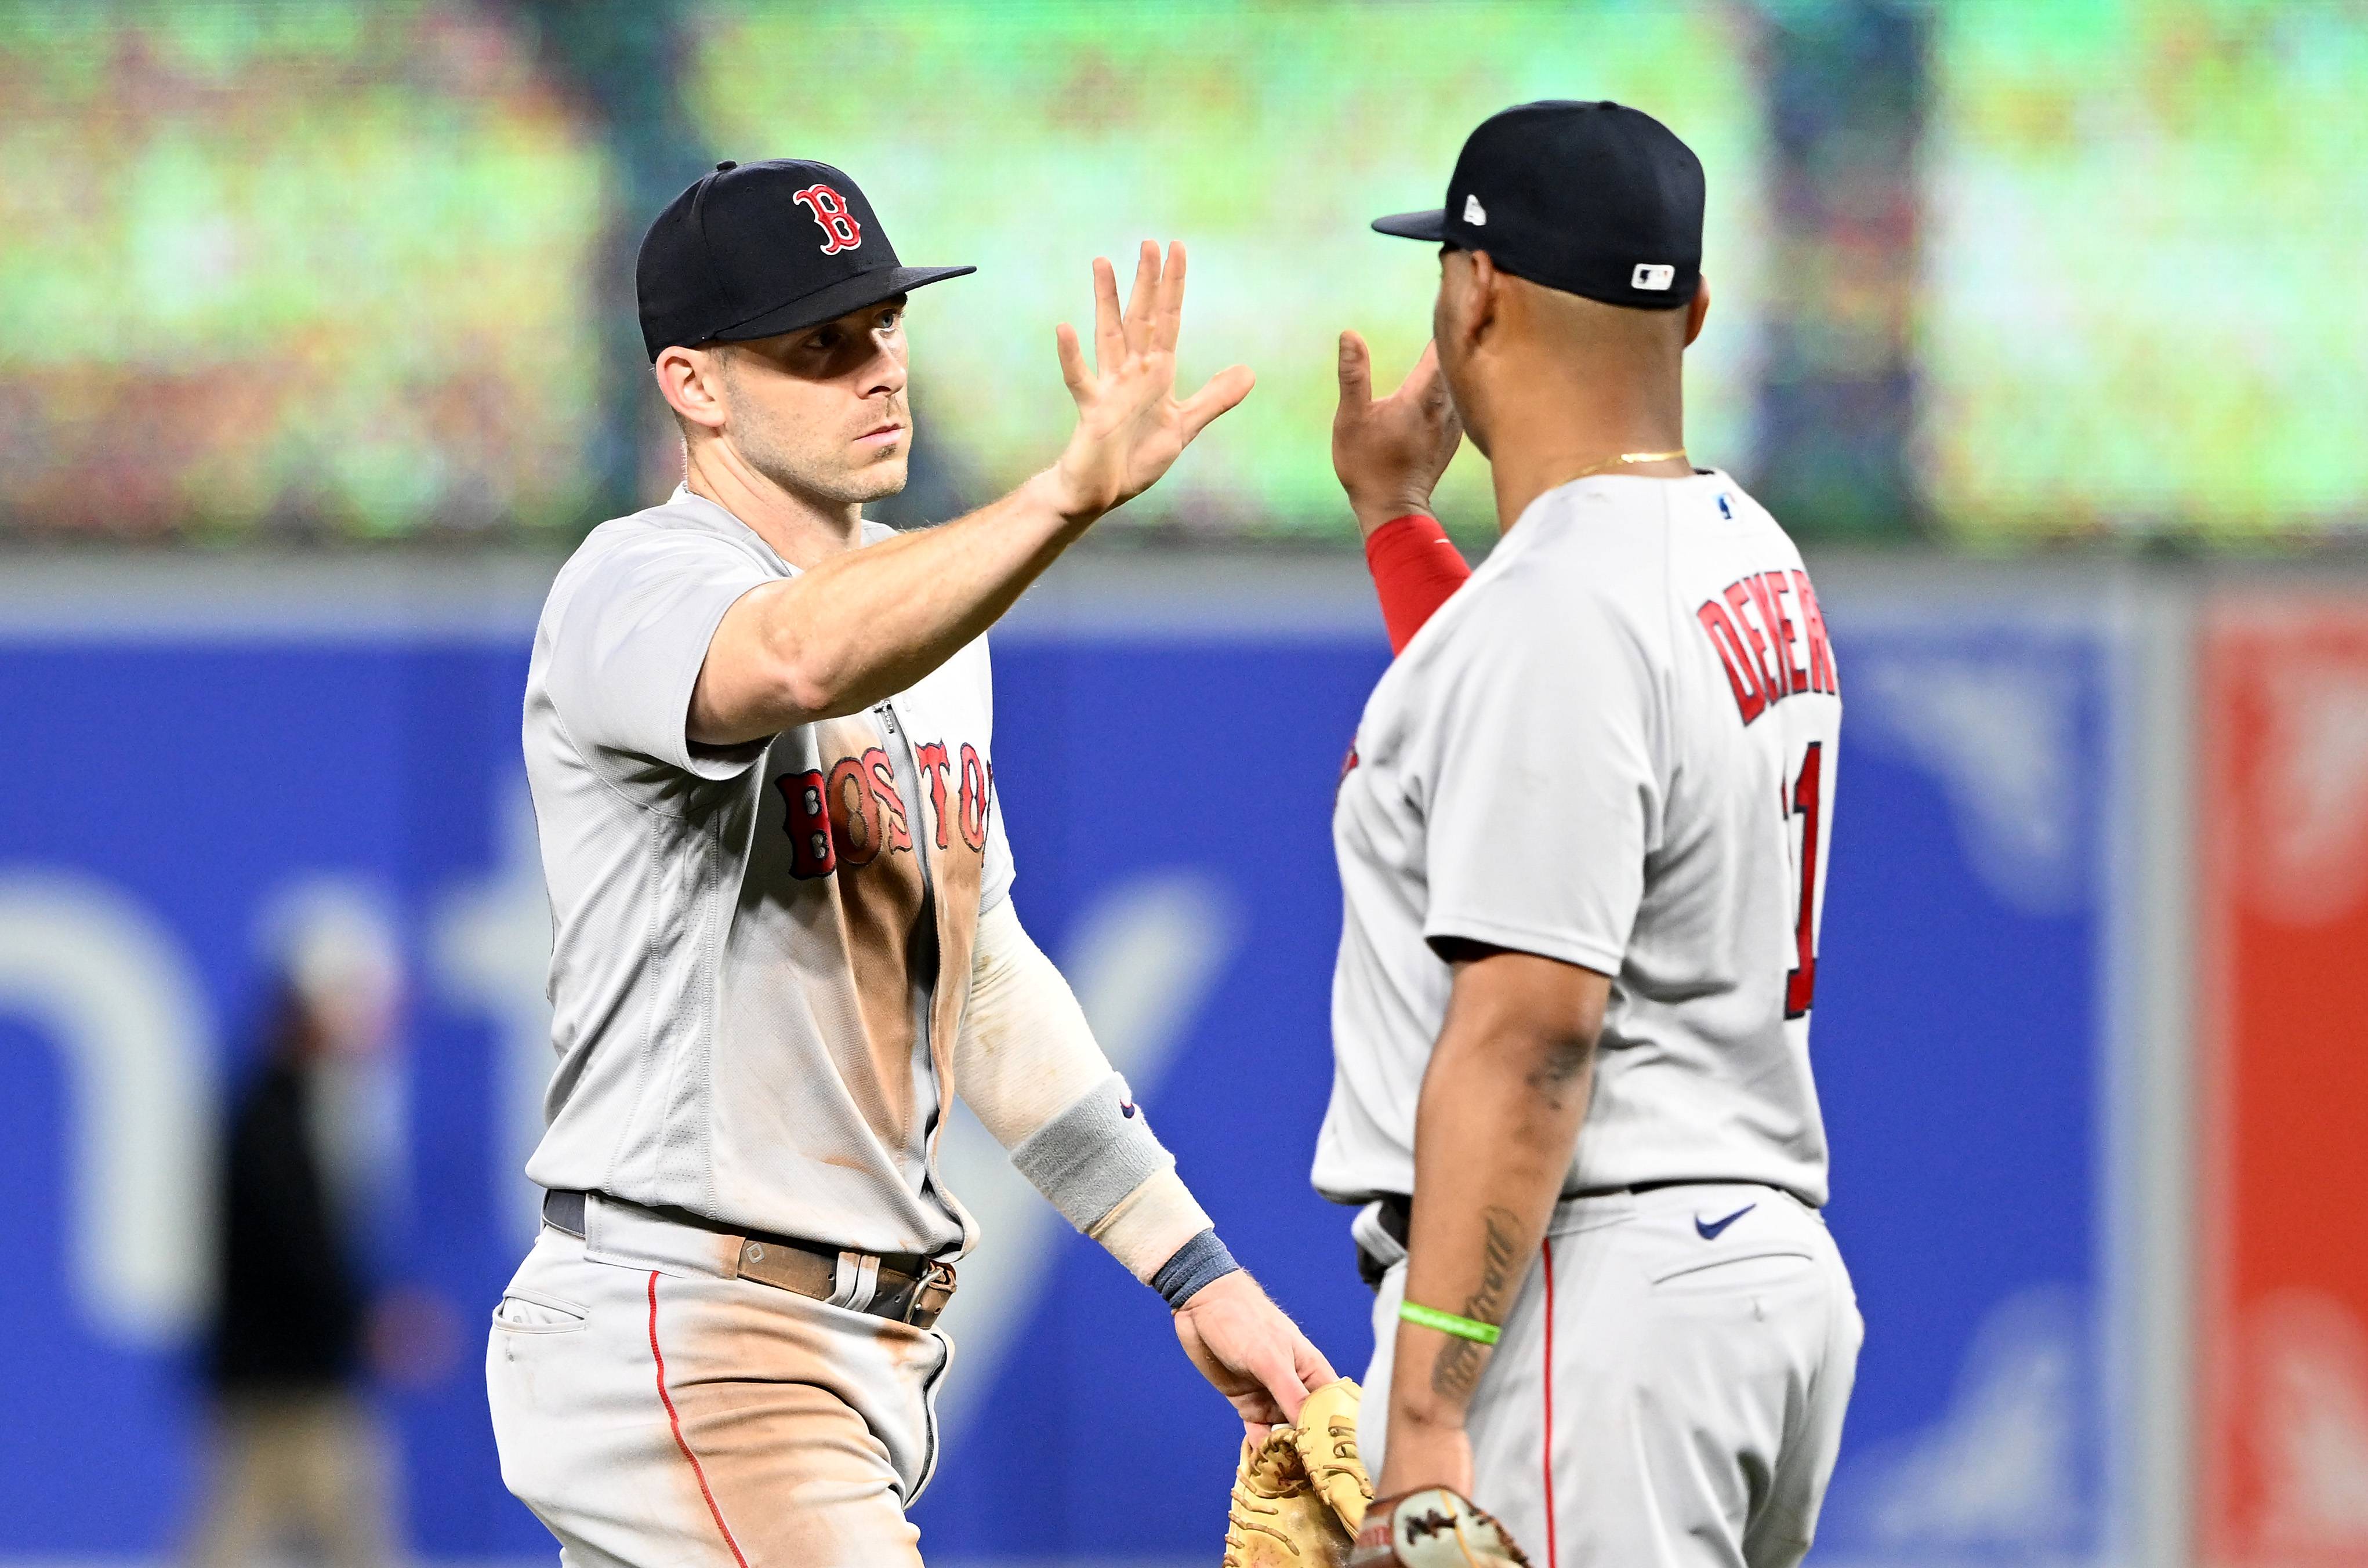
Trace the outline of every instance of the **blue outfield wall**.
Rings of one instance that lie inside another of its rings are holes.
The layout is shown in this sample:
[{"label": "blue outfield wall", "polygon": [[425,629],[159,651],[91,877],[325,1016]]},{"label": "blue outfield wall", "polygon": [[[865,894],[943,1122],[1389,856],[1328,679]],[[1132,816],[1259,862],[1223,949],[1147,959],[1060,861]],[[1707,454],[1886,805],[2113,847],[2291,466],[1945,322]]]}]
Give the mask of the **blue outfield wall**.
[{"label": "blue outfield wall", "polygon": [[[500,1488],[478,1380],[483,1325],[531,1223],[515,1162],[530,1130],[543,919],[516,761],[521,641],[353,633],[334,638],[215,634],[165,642],[18,636],[0,645],[0,718],[14,755],[0,785],[0,903],[56,936],[62,978],[25,977],[0,950],[0,1044],[13,1088],[0,1098],[0,1233],[17,1282],[0,1297],[0,1352],[10,1388],[44,1419],[0,1426],[0,1555],[149,1558],[173,1549],[194,1498],[197,1410],[188,1343],[201,1282],[161,1265],[138,1288],[146,1315],[116,1310],[104,1248],[205,1210],[203,1143],[137,1137],[93,1114],[95,1084],[153,1082],[152,1126],[200,1117],[251,1057],[263,983],[260,935],[287,899],[330,885],[383,907],[409,960],[406,1195],[381,1224],[380,1277],[442,1296],[464,1323],[454,1359],[426,1384],[383,1396],[400,1432],[414,1543],[434,1559],[540,1556],[550,1539]],[[2102,631],[2061,619],[1829,595],[1848,710],[1814,1040],[1837,1162],[1832,1221],[1858,1281],[1870,1334],[1820,1562],[2032,1562],[2096,1560],[2109,1540],[2102,1224],[2100,838],[2113,694]],[[1329,1078],[1326,1011],[1339,915],[1326,826],[1332,787],[1365,693],[1387,659],[1377,632],[1046,631],[997,639],[997,783],[1018,859],[1019,912],[1057,957],[1231,1244],[1345,1371],[1360,1372],[1371,1341],[1345,1220],[1306,1187],[1306,1162]],[[948,1324],[961,1346],[945,1403],[946,1461],[916,1514],[933,1558],[1162,1562],[1215,1555],[1238,1426],[1178,1354],[1163,1307],[1028,1193],[965,1115],[947,1133],[949,1170],[988,1229]],[[1110,1455],[1140,1460],[1112,1506]]]},{"label": "blue outfield wall", "polygon": [[2097,1562],[2121,1536],[2112,1514],[2105,1408],[2116,1313],[2100,1228],[2111,1210],[2100,1086],[2107,1080],[2104,788],[2111,772],[2111,645],[2100,628],[2025,611],[2001,615],[1838,598],[1828,611],[1844,672],[1845,736],[1812,1041],[1835,1164],[1828,1219],[1852,1271],[1868,1326],[1852,1406],[1816,1557],[1830,1563]]}]

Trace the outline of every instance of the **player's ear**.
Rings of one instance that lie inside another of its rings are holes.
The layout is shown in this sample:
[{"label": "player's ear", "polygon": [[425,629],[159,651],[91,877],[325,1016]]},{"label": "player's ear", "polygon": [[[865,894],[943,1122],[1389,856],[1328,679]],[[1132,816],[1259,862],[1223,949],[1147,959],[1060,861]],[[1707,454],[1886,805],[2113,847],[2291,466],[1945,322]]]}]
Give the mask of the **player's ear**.
[{"label": "player's ear", "polygon": [[729,414],[723,385],[722,367],[716,351],[673,346],[662,350],[653,369],[660,392],[678,418],[687,424],[720,430]]},{"label": "player's ear", "polygon": [[1440,347],[1442,363],[1460,362],[1479,344],[1493,318],[1495,306],[1493,284],[1497,276],[1485,253],[1449,250],[1442,255],[1440,286],[1434,312],[1434,341]]},{"label": "player's ear", "polygon": [[1708,278],[1704,276],[1699,279],[1697,293],[1688,307],[1684,346],[1690,347],[1698,337],[1704,324],[1710,305],[1711,290]]},{"label": "player's ear", "polygon": [[1495,267],[1491,256],[1486,250],[1470,252],[1470,299],[1466,325],[1467,347],[1477,347],[1497,327],[1504,302],[1507,276]]}]

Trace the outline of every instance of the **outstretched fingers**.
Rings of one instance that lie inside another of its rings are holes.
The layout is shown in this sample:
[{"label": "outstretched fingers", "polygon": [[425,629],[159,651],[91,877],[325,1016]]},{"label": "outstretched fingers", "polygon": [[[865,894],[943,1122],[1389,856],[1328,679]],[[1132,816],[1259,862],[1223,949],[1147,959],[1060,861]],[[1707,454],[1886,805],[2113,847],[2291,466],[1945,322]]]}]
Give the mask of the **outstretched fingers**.
[{"label": "outstretched fingers", "polygon": [[1185,443],[1193,440],[1207,425],[1239,404],[1255,386],[1255,374],[1247,366],[1237,364],[1217,373],[1198,392],[1177,406]]},{"label": "outstretched fingers", "polygon": [[1107,258],[1096,257],[1093,265],[1096,312],[1096,372],[1105,376],[1116,372],[1127,355],[1126,340],[1118,302],[1114,269]]},{"label": "outstretched fingers", "polygon": [[1168,245],[1166,267],[1160,284],[1157,310],[1153,324],[1152,346],[1155,351],[1174,351],[1180,334],[1181,308],[1185,292],[1187,267],[1186,249],[1182,242],[1175,241]]},{"label": "outstretched fingers", "polygon": [[1338,367],[1340,415],[1352,417],[1364,412],[1372,403],[1372,375],[1370,348],[1360,335],[1352,329],[1341,332],[1338,342]]},{"label": "outstretched fingers", "polygon": [[1064,380],[1074,398],[1082,407],[1095,391],[1094,379],[1085,365],[1082,347],[1076,330],[1065,322],[1056,326],[1056,348]]},{"label": "outstretched fingers", "polygon": [[1160,294],[1161,277],[1160,254],[1156,242],[1146,239],[1139,244],[1137,269],[1124,318],[1125,347],[1130,354],[1141,354],[1151,350],[1154,334],[1153,318]]}]

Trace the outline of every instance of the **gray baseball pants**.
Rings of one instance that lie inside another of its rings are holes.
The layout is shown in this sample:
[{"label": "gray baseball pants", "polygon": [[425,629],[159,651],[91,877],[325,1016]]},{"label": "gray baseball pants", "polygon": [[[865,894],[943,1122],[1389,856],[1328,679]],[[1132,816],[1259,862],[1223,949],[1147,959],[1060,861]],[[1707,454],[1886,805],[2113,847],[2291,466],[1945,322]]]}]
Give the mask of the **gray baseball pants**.
[{"label": "gray baseball pants", "polygon": [[[1777,1188],[1703,1183],[1562,1202],[1469,1407],[1477,1505],[1499,1517],[1539,1568],[1795,1568],[1809,1548],[1837,1452],[1863,1329],[1846,1267],[1817,1212]],[[1385,1450],[1389,1382],[1406,1275],[1403,1249],[1361,1216],[1357,1235],[1368,1251],[1391,1263],[1374,1304],[1375,1357],[1367,1374],[1360,1446],[1377,1480]]]},{"label": "gray baseball pants", "polygon": [[566,1568],[918,1568],[917,1533],[904,1513],[933,1471],[939,1449],[933,1395],[951,1356],[942,1335],[724,1275],[725,1246],[704,1232],[611,1210],[594,1223],[591,1243],[546,1226],[496,1310],[487,1349],[487,1385],[504,1482],[558,1538]]}]

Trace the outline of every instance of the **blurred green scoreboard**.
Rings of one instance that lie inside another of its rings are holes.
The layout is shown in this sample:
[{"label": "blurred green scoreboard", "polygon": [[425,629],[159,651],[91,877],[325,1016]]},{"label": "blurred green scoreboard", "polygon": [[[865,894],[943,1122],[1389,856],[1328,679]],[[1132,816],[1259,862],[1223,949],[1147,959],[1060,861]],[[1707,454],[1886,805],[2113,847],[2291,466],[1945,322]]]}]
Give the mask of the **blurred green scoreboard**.
[{"label": "blurred green scoreboard", "polygon": [[[1057,453],[1073,418],[1052,351],[1053,324],[1089,320],[1089,258],[1129,260],[1141,238],[1184,238],[1192,256],[1180,360],[1188,381],[1238,360],[1260,378],[1248,402],[1211,428],[1167,482],[1127,510],[1130,520],[1228,532],[1349,531],[1328,458],[1338,333],[1354,326],[1372,342],[1383,391],[1410,367],[1429,335],[1437,250],[1371,233],[1372,217],[1440,204],[1463,137],[1495,109],[1541,97],[1611,97],[1648,108],[1687,139],[1705,163],[1712,199],[1708,244],[1716,305],[1692,369],[1691,442],[1700,460],[1748,471],[1758,325],[1762,146],[1747,17],[1730,8],[1661,5],[1417,4],[1316,5],[1203,3],[1134,8],[1074,4],[867,8],[717,6],[709,14],[692,104],[720,154],[745,159],[789,150],[837,163],[862,183],[907,259],[977,263],[980,274],[917,295],[911,324],[920,437],[951,439],[986,494],[1017,483]],[[1468,448],[1440,504],[1455,520],[1484,524],[1490,508],[1484,466]]]},{"label": "blurred green scoreboard", "polygon": [[307,4],[0,6],[0,518],[27,531],[219,538],[297,530],[360,534],[556,528],[576,521],[586,501],[583,455],[595,434],[597,347],[589,301],[605,182],[601,152],[536,71],[530,46],[490,19],[451,7]]},{"label": "blurred green scoreboard", "polygon": [[1983,542],[2166,528],[2228,543],[2283,533],[2318,534],[2368,522],[2368,15],[2356,6],[2227,0],[2052,0],[2047,4],[1962,4],[1936,7],[1927,137],[1918,342],[1922,482],[1933,509],[1960,539]]},{"label": "blurred green scoreboard", "polygon": [[[602,385],[619,373],[625,280],[614,236],[645,223],[608,106],[553,78],[545,28],[597,26],[612,8],[347,4],[0,4],[0,530],[230,540],[286,535],[564,537],[599,518],[602,453],[637,447],[644,503],[671,483],[655,404],[626,418]],[[1127,258],[1143,237],[1186,239],[1193,259],[1181,362],[1188,383],[1237,360],[1258,370],[1258,389],[1116,526],[1186,537],[1346,536],[1327,456],[1336,334],[1364,331],[1388,386],[1426,338],[1436,256],[1366,231],[1372,215],[1437,203],[1463,134],[1491,110],[1534,97],[1614,97],[1655,112],[1698,150],[1709,174],[1710,326],[1690,357],[1688,443],[1697,461],[1755,477],[1777,250],[1767,40],[1807,13],[1798,5],[1268,0],[839,5],[678,4],[681,100],[673,113],[712,157],[819,156],[860,180],[906,261],[976,263],[981,272],[916,296],[910,324],[920,439],[945,496],[981,501],[1052,460],[1071,417],[1051,348],[1054,323],[1088,317],[1090,257]],[[2368,79],[2368,17],[2351,6],[2061,2],[1930,8],[1911,342],[1918,417],[1909,472],[1941,530],[1973,546],[2166,529],[2223,541],[2344,530],[2368,514],[2368,448],[2354,428],[2368,374],[2362,80]],[[1486,470],[1467,449],[1440,499],[1452,525],[1486,531]]]}]

